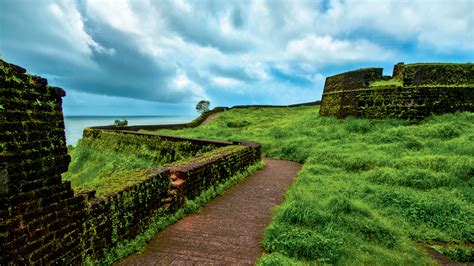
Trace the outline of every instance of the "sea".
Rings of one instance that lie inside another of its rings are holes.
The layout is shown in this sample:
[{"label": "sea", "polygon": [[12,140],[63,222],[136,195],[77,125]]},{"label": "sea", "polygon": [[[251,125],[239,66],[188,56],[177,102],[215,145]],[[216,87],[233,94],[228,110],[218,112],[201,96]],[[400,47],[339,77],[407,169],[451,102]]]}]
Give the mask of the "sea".
[{"label": "sea", "polygon": [[66,139],[67,144],[70,145],[76,146],[78,141],[82,136],[84,128],[93,126],[97,126],[112,125],[116,119],[120,120],[127,119],[129,125],[148,125],[171,124],[186,123],[191,121],[196,117],[192,116],[124,116],[117,117],[119,116],[64,116],[65,123]]}]

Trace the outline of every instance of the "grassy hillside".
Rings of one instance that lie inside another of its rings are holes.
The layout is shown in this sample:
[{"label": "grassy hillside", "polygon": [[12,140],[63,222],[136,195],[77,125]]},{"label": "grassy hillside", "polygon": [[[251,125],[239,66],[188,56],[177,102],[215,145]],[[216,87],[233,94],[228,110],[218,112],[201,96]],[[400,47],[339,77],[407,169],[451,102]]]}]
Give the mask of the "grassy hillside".
[{"label": "grassy hillside", "polygon": [[351,118],[344,120],[318,116],[318,107],[302,107],[288,109],[241,109],[226,111],[209,125],[192,129],[160,131],[162,133],[210,139],[233,140],[248,140],[260,142],[266,156],[302,162],[304,166],[297,179],[286,194],[286,200],[274,212],[273,220],[266,230],[263,245],[267,253],[261,260],[262,264],[283,264],[313,261],[340,264],[354,263],[399,264],[417,264],[434,263],[418,246],[422,243],[429,244],[454,259],[461,261],[473,261],[474,221],[474,113],[450,114],[428,118],[421,124],[411,125],[399,120],[377,121]]}]

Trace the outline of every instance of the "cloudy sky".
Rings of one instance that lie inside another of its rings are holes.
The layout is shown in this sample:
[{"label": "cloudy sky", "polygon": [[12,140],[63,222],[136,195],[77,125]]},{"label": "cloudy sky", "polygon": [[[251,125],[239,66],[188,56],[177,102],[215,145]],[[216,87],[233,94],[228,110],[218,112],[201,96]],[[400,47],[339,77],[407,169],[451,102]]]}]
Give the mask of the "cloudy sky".
[{"label": "cloudy sky", "polygon": [[65,115],[148,115],[193,114],[196,102],[202,99],[209,99],[213,105],[230,106],[240,104],[289,104],[312,101],[320,99],[326,76],[361,67],[382,66],[387,74],[391,73],[393,65],[398,62],[474,62],[474,0],[445,0],[395,1],[379,0],[280,1],[178,0],[161,1],[144,0],[0,0],[0,53],[3,59],[27,68],[29,72],[46,77],[52,85],[63,87],[67,92],[64,105]]}]

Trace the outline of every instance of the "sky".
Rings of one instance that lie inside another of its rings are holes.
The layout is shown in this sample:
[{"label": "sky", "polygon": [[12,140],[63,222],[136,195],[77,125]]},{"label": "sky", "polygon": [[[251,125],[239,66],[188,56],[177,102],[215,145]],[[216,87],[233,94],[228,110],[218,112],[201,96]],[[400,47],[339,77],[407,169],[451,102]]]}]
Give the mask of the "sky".
[{"label": "sky", "polygon": [[390,75],[396,62],[474,62],[474,0],[420,0],[416,1],[354,0],[291,1],[287,0],[217,0],[213,1],[197,0],[0,0],[0,55],[4,60],[25,67],[31,73],[46,77],[51,85],[62,87],[67,91],[63,106],[65,115],[185,115],[196,114],[194,107],[199,100],[205,99],[211,101],[211,107],[247,104],[267,104],[282,105],[313,101],[321,99],[325,78],[341,72],[366,67],[383,67],[385,74]]}]

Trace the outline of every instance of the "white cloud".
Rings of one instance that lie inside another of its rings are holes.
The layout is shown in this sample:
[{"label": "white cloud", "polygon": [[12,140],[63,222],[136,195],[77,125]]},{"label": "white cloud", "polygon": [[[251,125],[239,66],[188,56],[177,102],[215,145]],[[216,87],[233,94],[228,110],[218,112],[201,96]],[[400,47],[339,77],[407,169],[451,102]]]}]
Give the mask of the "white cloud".
[{"label": "white cloud", "polygon": [[140,32],[140,25],[141,23],[132,10],[130,4],[128,0],[116,0],[112,1],[104,0],[89,0],[86,2],[87,14],[95,20],[104,22],[118,30],[136,34]]},{"label": "white cloud", "polygon": [[188,13],[192,11],[192,7],[188,2],[187,0],[175,0],[174,3],[177,7]]},{"label": "white cloud", "polygon": [[81,15],[77,10],[75,6],[69,2],[64,2],[59,3],[52,3],[47,7],[52,14],[66,30],[62,33],[70,33],[66,35],[67,40],[73,45],[77,47],[80,52],[88,55],[92,54],[90,48],[92,48],[99,53],[112,54],[116,53],[114,49],[109,49],[105,48],[101,45],[93,40],[91,36],[85,32],[84,28],[83,19]]},{"label": "white cloud", "polygon": [[246,65],[245,70],[250,77],[264,81],[268,79],[269,79],[269,75],[265,69],[264,65],[260,62],[256,62],[254,63],[250,63]]},{"label": "white cloud", "polygon": [[427,45],[440,51],[450,52],[461,49],[468,50],[474,49],[474,0],[438,0],[428,1],[424,0],[414,1],[371,1],[349,0],[345,1],[333,0],[327,13],[321,15],[317,22],[322,26],[318,32],[338,35],[347,34],[357,30],[385,34],[401,41],[416,42],[421,46]]},{"label": "white cloud", "polygon": [[221,17],[220,22],[220,30],[225,34],[231,34],[233,31],[233,29],[231,25],[230,18],[230,14],[226,14],[226,15]]},{"label": "white cloud", "polygon": [[237,86],[242,85],[242,82],[236,79],[225,77],[217,76],[212,78],[213,83],[218,86],[227,87],[233,87]]},{"label": "white cloud", "polygon": [[204,99],[209,99],[205,92],[201,86],[195,82],[189,79],[187,75],[181,70],[178,70],[177,74],[170,84],[170,88],[175,88],[176,91],[181,94],[185,97],[187,97],[187,101],[194,102]]},{"label": "white cloud", "polygon": [[352,41],[346,40],[337,40],[328,35],[321,36],[309,35],[301,39],[293,40],[288,43],[287,52],[291,58],[295,58],[304,61],[308,61],[325,64],[340,64],[348,62],[361,60],[376,61],[381,61],[391,57],[390,53],[377,45],[366,40],[356,40]]}]

